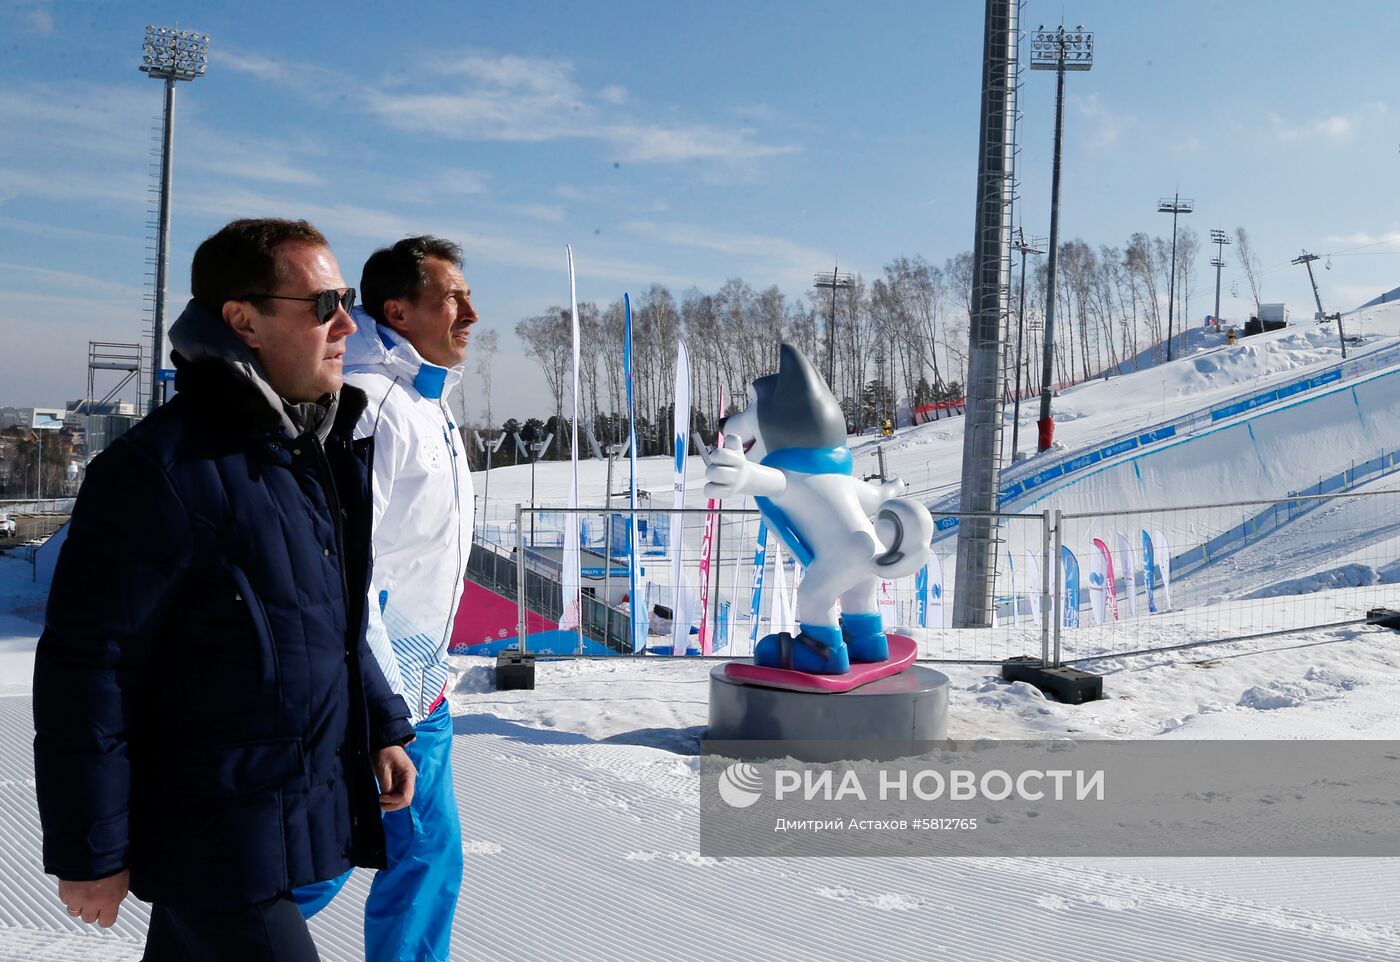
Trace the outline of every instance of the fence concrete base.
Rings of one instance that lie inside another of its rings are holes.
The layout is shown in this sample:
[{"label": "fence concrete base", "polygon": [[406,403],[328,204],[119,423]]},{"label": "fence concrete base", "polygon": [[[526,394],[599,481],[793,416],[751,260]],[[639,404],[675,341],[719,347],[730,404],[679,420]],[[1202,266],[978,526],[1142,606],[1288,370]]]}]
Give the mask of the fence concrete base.
[{"label": "fence concrete base", "polygon": [[[763,741],[870,742],[868,758],[901,757],[901,743],[946,739],[949,684],[948,676],[919,664],[848,692],[820,694],[766,688],[733,681],[725,676],[723,664],[710,671],[709,727],[705,737],[711,740]],[[800,746],[795,746],[794,757],[800,757]]]}]

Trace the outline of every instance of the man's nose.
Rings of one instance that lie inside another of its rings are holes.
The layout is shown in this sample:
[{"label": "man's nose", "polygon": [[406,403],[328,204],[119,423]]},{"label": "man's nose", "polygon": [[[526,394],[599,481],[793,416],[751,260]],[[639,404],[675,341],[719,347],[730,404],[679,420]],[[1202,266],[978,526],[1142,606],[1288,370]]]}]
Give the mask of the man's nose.
[{"label": "man's nose", "polygon": [[341,305],[333,316],[327,339],[336,339],[346,337],[356,332],[357,326],[350,314]]}]

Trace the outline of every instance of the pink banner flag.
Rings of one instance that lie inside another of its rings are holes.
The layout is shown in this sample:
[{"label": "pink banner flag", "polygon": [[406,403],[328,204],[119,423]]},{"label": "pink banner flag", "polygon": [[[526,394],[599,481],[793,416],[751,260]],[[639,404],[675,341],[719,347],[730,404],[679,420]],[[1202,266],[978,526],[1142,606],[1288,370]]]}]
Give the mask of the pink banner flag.
[{"label": "pink banner flag", "polygon": [[[712,640],[709,619],[709,596],[711,577],[711,557],[714,533],[719,520],[718,510],[722,503],[715,499],[708,499],[706,518],[701,546],[700,569],[700,603],[699,638],[700,651],[704,655],[712,654]],[[719,416],[723,417],[725,406],[725,395],[722,387],[719,402]],[[724,437],[722,432],[716,431],[715,448],[723,447]]]},{"label": "pink banner flag", "polygon": [[1108,615],[1115,621],[1119,620],[1119,613],[1116,592],[1112,555],[1106,543],[1101,539],[1095,538],[1092,543],[1102,559],[1104,575],[1103,590]]}]

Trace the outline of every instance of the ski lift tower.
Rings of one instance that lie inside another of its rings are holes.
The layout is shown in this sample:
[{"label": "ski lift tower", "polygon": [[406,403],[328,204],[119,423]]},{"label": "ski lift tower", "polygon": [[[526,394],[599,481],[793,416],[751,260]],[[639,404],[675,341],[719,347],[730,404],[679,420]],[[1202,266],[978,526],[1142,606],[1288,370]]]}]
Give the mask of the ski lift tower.
[{"label": "ski lift tower", "polygon": [[1347,357],[1345,337],[1344,337],[1340,312],[1330,316],[1323,309],[1318,289],[1311,265],[1313,261],[1319,259],[1319,255],[1313,254],[1305,251],[1291,261],[1293,265],[1303,264],[1307,269],[1317,308],[1316,321],[1324,322],[1335,317],[1338,327],[1339,342],[1343,360]]}]

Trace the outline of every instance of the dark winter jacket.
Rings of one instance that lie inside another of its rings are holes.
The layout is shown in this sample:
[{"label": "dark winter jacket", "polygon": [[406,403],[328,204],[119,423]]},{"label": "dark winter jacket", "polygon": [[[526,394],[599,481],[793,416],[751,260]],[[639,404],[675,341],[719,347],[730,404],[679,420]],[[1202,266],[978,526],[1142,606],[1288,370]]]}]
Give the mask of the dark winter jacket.
[{"label": "dark winter jacket", "polygon": [[129,867],[132,891],[143,899],[196,908],[238,907],[341,874],[352,865],[383,866],[384,840],[371,761],[373,751],[411,737],[406,705],[390,690],[364,640],[370,549],[370,441],[352,441],[352,429],[366,401],[359,390],[344,388],[324,445],[314,431],[288,438],[283,414],[225,361],[180,362],[176,396],[97,457],[87,472],[55,574],[34,672],[35,755],[45,872],[70,880],[97,879]]}]

